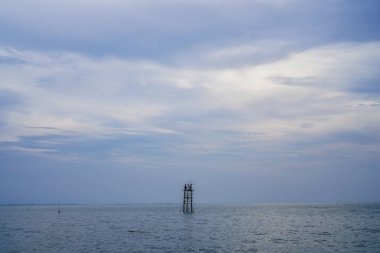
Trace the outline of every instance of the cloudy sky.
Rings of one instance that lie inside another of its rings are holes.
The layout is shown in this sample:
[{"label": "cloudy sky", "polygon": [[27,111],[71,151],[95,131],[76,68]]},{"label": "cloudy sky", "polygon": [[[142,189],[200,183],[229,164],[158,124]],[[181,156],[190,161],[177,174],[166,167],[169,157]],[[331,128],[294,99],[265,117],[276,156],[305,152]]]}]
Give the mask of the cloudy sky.
[{"label": "cloudy sky", "polygon": [[0,0],[0,204],[30,203],[124,203],[181,202],[181,186],[190,180],[196,188],[195,202],[223,202],[246,203],[269,202],[341,202],[380,201],[380,14],[380,2],[376,0],[159,0],[69,0],[63,1],[33,0]]}]

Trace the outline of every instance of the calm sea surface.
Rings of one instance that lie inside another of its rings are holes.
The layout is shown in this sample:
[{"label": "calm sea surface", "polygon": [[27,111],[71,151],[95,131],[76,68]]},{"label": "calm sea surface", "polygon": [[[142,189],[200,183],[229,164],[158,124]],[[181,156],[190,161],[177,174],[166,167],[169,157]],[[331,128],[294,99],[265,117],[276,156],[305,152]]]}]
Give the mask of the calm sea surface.
[{"label": "calm sea surface", "polygon": [[236,206],[230,205],[196,205],[196,214],[184,214],[180,212],[180,205],[170,204],[158,205],[63,205],[59,215],[57,206],[0,206],[0,252],[380,252],[380,204],[314,205],[275,204],[267,205]]}]

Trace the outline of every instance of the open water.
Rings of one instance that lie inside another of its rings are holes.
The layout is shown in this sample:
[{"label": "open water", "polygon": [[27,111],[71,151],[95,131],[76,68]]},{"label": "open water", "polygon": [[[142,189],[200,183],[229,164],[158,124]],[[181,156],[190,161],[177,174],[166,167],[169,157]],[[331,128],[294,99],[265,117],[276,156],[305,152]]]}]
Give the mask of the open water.
[{"label": "open water", "polygon": [[196,212],[192,214],[184,214],[180,212],[180,205],[170,204],[158,205],[61,205],[61,213],[57,213],[59,206],[49,205],[19,206],[0,206],[0,252],[380,252],[380,204],[348,204],[344,205],[278,204],[241,206],[227,205],[195,205]]}]

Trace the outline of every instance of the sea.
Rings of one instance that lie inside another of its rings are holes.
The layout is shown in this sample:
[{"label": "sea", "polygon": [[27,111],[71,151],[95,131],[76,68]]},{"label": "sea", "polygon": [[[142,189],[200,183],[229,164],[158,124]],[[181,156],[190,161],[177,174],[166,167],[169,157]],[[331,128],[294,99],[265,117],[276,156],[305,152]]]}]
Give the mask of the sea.
[{"label": "sea", "polygon": [[229,205],[196,204],[194,213],[189,214],[181,213],[181,204],[143,204],[111,205],[40,205],[0,206],[0,252],[380,252],[380,204],[275,204]]}]

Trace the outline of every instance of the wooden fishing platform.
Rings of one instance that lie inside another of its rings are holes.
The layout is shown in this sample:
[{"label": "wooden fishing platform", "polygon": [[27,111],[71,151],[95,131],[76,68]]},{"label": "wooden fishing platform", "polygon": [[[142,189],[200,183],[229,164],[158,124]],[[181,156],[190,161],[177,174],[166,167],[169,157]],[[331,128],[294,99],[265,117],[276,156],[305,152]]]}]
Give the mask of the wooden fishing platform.
[{"label": "wooden fishing platform", "polygon": [[183,213],[192,213],[194,212],[193,205],[193,191],[194,191],[191,183],[187,183],[189,184],[185,184],[184,186],[183,193],[184,191],[183,200],[183,205],[182,209]]}]

